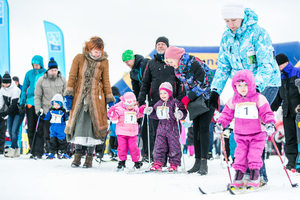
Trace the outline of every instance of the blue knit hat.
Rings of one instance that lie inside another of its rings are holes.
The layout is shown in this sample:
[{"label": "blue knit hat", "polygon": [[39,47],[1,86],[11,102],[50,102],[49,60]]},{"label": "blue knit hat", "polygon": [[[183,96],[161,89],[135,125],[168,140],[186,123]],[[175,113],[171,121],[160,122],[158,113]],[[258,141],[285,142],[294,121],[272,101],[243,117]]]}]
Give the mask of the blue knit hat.
[{"label": "blue knit hat", "polygon": [[48,65],[48,70],[55,68],[57,69],[58,67],[56,62],[53,57],[51,57],[49,62]]}]

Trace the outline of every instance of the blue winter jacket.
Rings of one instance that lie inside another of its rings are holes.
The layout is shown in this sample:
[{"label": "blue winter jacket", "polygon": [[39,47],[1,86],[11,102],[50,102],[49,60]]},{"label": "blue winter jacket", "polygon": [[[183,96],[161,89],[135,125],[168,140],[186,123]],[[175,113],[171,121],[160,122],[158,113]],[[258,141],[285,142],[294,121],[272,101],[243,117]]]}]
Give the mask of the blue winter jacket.
[{"label": "blue winter jacket", "polygon": [[69,118],[66,113],[66,110],[62,108],[58,109],[51,108],[45,116],[43,120],[50,120],[51,125],[50,126],[49,131],[50,129],[50,138],[55,137],[56,137],[61,140],[64,140],[66,135],[64,132],[66,122]]},{"label": "blue winter jacket", "polygon": [[28,71],[25,76],[22,88],[21,96],[20,101],[20,105],[23,104],[28,104],[34,106],[34,93],[36,84],[39,78],[43,76],[43,75],[47,70],[44,68],[43,59],[41,56],[37,55],[35,55],[32,59],[31,63],[34,64],[38,64],[42,67],[38,70],[35,70],[34,68]]},{"label": "blue winter jacket", "polygon": [[258,90],[261,92],[267,87],[280,87],[281,83],[280,76],[280,72],[276,61],[274,58],[272,42],[267,31],[258,25],[257,26],[258,17],[256,13],[249,8],[245,8],[245,14],[243,22],[240,28],[233,32],[228,28],[223,34],[220,46],[218,60],[218,65],[212,84],[212,90],[218,92],[216,93],[221,94],[229,77],[233,78],[237,71],[245,69],[251,70],[255,77],[255,82]]}]

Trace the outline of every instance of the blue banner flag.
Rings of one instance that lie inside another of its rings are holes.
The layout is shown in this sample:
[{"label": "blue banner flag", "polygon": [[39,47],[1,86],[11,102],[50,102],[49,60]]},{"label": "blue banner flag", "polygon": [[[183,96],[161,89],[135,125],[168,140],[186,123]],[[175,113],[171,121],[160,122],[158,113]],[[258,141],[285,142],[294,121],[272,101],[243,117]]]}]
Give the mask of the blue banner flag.
[{"label": "blue banner flag", "polygon": [[0,0],[0,75],[3,76],[6,70],[10,72],[10,47],[9,28],[9,9],[8,5],[7,0]]},{"label": "blue banner flag", "polygon": [[64,43],[64,39],[63,34],[60,28],[54,24],[46,21],[44,21],[44,24],[46,36],[48,47],[48,53],[49,61],[52,56],[58,65],[58,69],[65,78],[66,78],[65,61]]}]

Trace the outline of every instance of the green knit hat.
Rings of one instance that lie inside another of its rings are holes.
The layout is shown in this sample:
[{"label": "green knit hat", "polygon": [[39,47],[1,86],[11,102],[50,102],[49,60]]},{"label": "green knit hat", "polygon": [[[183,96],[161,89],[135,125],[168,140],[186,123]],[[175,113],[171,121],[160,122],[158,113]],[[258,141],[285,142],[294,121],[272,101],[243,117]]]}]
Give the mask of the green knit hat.
[{"label": "green knit hat", "polygon": [[135,57],[132,50],[127,50],[122,54],[122,58],[123,62],[135,59]]}]

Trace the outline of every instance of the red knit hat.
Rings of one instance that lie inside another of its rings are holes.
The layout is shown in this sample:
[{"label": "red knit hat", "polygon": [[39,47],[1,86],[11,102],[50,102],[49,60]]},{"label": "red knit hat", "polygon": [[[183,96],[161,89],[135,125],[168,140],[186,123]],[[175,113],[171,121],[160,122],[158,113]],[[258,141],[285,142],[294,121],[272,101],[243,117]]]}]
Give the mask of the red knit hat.
[{"label": "red knit hat", "polygon": [[159,93],[161,90],[165,90],[168,94],[170,99],[170,97],[171,97],[173,93],[173,89],[172,85],[168,82],[164,82],[160,85],[159,89]]},{"label": "red knit hat", "polygon": [[165,54],[165,58],[176,59],[176,60],[180,60],[180,59],[185,52],[184,48],[179,48],[174,46],[170,46],[166,51]]}]

